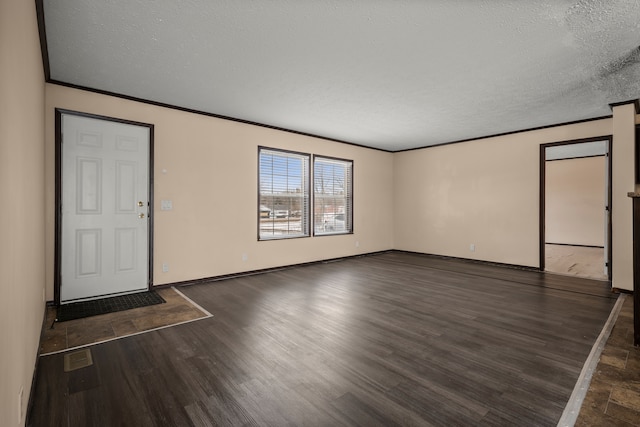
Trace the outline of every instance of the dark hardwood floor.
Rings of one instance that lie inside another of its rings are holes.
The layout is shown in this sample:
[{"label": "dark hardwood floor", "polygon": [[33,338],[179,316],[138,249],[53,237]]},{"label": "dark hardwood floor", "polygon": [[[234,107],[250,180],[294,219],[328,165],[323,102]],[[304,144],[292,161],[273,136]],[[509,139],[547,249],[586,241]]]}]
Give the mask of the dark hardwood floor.
[{"label": "dark hardwood floor", "polygon": [[35,426],[192,426],[275,426],[514,425],[556,425],[590,351],[616,300],[605,283],[397,252],[322,264],[286,269],[270,273],[180,288],[186,295],[215,315],[211,318],[92,346],[93,366],[63,373],[63,353],[40,358],[29,424]]}]

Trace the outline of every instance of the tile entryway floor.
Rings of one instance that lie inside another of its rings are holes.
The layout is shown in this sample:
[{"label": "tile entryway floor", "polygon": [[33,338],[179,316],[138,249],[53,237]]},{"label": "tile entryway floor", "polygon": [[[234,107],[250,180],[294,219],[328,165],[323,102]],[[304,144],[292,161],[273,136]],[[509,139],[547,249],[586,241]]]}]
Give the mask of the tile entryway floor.
[{"label": "tile entryway floor", "polygon": [[640,426],[640,347],[633,347],[633,297],[627,296],[610,335],[591,380],[590,385],[575,426]]},{"label": "tile entryway floor", "polygon": [[166,303],[80,319],[63,322],[54,322],[56,315],[56,307],[48,307],[40,350],[41,355],[51,353],[122,337],[142,332],[211,316],[210,314],[194,304],[175,288],[166,288],[155,291],[165,299]]}]

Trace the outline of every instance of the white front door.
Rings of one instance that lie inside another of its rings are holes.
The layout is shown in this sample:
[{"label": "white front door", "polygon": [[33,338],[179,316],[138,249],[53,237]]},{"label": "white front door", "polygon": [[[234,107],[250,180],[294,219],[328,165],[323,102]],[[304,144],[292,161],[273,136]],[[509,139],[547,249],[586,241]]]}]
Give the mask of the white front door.
[{"label": "white front door", "polygon": [[61,113],[61,212],[60,293],[60,303],[97,298],[103,296],[148,290],[149,285],[149,202],[149,171],[150,127],[122,123],[66,113]]}]

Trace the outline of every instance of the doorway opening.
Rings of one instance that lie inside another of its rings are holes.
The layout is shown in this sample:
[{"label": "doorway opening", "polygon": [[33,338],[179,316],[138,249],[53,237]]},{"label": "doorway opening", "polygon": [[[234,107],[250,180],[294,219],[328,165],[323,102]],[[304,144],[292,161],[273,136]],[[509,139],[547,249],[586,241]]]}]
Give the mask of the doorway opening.
[{"label": "doorway opening", "polygon": [[547,272],[606,281],[611,281],[611,155],[611,136],[561,142],[541,145],[540,162],[540,269]]}]

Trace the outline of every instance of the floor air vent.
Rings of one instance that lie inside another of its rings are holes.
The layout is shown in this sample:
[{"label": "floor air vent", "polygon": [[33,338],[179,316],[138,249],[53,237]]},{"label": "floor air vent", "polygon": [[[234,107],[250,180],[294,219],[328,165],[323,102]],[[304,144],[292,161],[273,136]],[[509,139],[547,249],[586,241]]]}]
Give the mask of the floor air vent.
[{"label": "floor air vent", "polygon": [[92,360],[91,351],[88,349],[83,349],[69,353],[64,356],[64,371],[68,372],[89,366],[93,364]]}]

